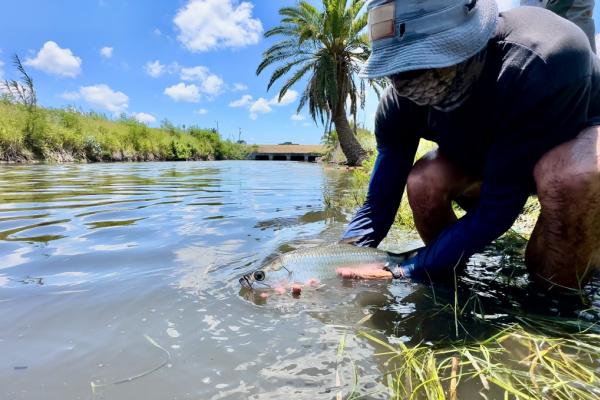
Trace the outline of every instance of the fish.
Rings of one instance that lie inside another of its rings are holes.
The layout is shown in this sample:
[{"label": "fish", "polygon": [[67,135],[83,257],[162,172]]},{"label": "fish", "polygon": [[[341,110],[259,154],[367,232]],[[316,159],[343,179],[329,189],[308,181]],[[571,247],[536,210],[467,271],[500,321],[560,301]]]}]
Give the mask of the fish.
[{"label": "fish", "polygon": [[414,255],[418,249],[402,253],[393,253],[369,247],[360,247],[349,244],[338,243],[329,245],[300,249],[283,254],[255,270],[242,276],[239,281],[243,288],[254,290],[281,290],[281,288],[292,287],[292,289],[298,285],[316,285],[325,280],[336,277],[336,269],[341,268],[356,268],[367,265],[380,267],[382,269],[387,265],[391,265],[403,262]]}]

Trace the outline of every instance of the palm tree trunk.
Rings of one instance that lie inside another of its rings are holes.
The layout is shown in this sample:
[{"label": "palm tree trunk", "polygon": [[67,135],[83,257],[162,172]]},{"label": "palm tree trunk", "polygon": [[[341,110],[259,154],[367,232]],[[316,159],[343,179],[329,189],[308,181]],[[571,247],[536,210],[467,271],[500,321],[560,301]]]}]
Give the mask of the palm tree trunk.
[{"label": "palm tree trunk", "polygon": [[348,121],[344,105],[340,105],[333,115],[333,122],[335,126],[342,151],[346,157],[348,166],[359,166],[366,159],[368,154],[362,147],[358,141]]}]

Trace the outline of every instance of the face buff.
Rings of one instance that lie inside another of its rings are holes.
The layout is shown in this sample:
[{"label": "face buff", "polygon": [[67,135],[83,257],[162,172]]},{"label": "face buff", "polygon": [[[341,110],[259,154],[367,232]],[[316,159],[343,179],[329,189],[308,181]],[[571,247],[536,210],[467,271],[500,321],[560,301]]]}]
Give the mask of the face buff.
[{"label": "face buff", "polygon": [[442,111],[451,111],[462,105],[469,96],[483,69],[485,62],[485,50],[462,63],[449,67],[433,69],[409,71],[390,76],[389,78],[398,95],[406,98],[421,106],[431,106]]}]

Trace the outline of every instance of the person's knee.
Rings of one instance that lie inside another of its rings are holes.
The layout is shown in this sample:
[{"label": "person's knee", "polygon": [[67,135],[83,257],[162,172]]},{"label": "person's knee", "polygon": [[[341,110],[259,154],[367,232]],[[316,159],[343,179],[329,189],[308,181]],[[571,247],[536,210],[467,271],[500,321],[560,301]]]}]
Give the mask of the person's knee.
[{"label": "person's knee", "polygon": [[445,177],[448,175],[444,163],[439,161],[434,154],[428,154],[417,162],[412,169],[407,179],[407,194],[412,205],[417,204],[422,208],[434,208],[448,201],[448,194],[451,188]]},{"label": "person's knee", "polygon": [[571,199],[584,198],[587,193],[596,192],[600,189],[600,168],[592,162],[582,162],[578,159],[574,159],[573,155],[572,148],[568,147],[564,149],[552,150],[540,159],[534,169],[534,177],[540,201],[545,202],[544,207],[550,202],[563,203]]}]

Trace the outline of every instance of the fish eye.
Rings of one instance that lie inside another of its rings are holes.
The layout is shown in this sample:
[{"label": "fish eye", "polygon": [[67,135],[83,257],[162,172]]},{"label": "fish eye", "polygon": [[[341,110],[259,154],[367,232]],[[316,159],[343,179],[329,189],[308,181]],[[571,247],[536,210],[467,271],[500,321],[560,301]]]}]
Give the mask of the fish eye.
[{"label": "fish eye", "polygon": [[260,271],[255,271],[253,274],[254,279],[259,282],[264,280],[265,278],[265,274],[264,272],[259,270]]}]

